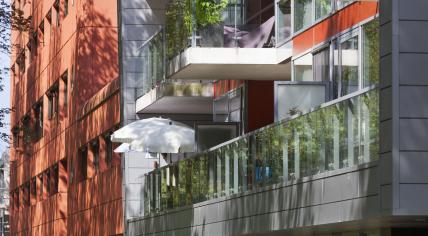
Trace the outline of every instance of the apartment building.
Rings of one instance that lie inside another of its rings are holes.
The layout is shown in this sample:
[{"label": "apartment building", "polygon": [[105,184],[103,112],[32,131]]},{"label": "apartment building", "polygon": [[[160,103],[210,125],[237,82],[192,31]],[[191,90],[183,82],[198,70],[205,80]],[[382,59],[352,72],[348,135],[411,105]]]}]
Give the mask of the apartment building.
[{"label": "apartment building", "polygon": [[[428,185],[426,147],[426,75],[427,2],[423,0],[109,0],[44,0],[28,2],[15,0],[14,5],[33,17],[33,31],[13,34],[12,41],[19,45],[12,59],[13,147],[11,151],[11,235],[284,235],[394,235],[427,235]],[[110,135],[116,130],[137,120],[160,116],[194,127],[197,147],[194,153],[161,155],[147,152],[113,153],[118,144],[111,142]]]},{"label": "apartment building", "polygon": [[11,61],[11,107],[15,108],[11,115],[12,133],[10,192],[11,203],[10,212],[10,235],[115,235],[123,233],[121,173],[120,156],[113,153],[114,145],[110,141],[109,135],[120,125],[119,64],[117,2],[112,0],[93,1],[77,0],[15,0],[11,2],[27,16],[32,16],[31,30],[27,32],[13,32],[11,42],[14,46]]},{"label": "apartment building", "polygon": [[[124,84],[140,72],[141,85],[134,99],[130,98],[129,105],[135,100],[135,111],[138,117],[160,116],[194,123],[198,152],[188,157],[156,169],[144,175],[143,184],[144,195],[138,198],[144,202],[142,215],[126,221],[126,232],[130,235],[407,235],[426,235],[428,179],[424,169],[426,165],[426,103],[424,98],[426,81],[426,26],[428,2],[397,0],[361,1],[345,0],[287,0],[187,1],[171,0],[164,5],[159,1],[132,1],[122,5],[122,42],[125,66],[141,59],[141,71],[123,66]],[[213,87],[212,99],[205,101],[201,92],[208,84]],[[219,132],[215,125],[224,129],[236,125],[236,137]],[[202,121],[201,114],[213,116],[209,121]],[[132,14],[147,16],[136,21]],[[140,51],[134,50],[138,44]]]}]

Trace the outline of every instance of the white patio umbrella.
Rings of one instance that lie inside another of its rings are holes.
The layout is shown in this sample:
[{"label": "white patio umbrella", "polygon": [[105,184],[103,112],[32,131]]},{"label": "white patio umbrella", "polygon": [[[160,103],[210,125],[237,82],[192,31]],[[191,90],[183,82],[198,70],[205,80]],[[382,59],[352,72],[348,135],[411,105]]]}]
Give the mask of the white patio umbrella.
[{"label": "white patio umbrella", "polygon": [[130,146],[130,144],[128,143],[123,143],[115,149],[114,150],[115,153],[124,153],[129,152],[131,151]]},{"label": "white patio umbrella", "polygon": [[149,118],[136,121],[114,132],[111,139],[114,142],[130,143],[130,150],[143,152],[150,151],[148,152],[167,153],[192,152],[195,150],[195,134],[193,129],[181,123],[161,118]]}]

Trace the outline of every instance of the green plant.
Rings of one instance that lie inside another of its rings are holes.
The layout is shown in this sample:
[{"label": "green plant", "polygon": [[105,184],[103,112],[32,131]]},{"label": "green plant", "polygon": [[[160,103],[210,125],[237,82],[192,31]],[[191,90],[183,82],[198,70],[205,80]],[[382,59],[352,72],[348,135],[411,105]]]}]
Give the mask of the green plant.
[{"label": "green plant", "polygon": [[188,40],[192,33],[198,29],[211,25],[217,24],[223,21],[222,16],[224,10],[227,6],[229,0],[174,0],[169,3],[166,13],[166,22],[165,26],[166,34],[166,53],[168,58],[171,58],[179,53],[183,49],[187,47]]}]

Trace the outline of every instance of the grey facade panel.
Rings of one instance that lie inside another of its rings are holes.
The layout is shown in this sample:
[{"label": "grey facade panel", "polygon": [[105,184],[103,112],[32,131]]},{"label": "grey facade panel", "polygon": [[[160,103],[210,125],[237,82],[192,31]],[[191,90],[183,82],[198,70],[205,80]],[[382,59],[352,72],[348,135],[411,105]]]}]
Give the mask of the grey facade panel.
[{"label": "grey facade panel", "polygon": [[426,106],[427,100],[428,91],[428,87],[424,86],[400,86],[400,117],[409,118],[428,118],[428,106]]},{"label": "grey facade panel", "polygon": [[122,42],[123,46],[123,54],[125,58],[134,57],[142,57],[143,55],[143,51],[145,50],[141,50],[141,46],[145,41],[140,39],[138,40],[132,40],[124,41]]},{"label": "grey facade panel", "polygon": [[126,73],[132,73],[130,72],[139,73],[143,73],[144,63],[146,63],[146,59],[145,61],[144,58],[126,58],[128,59],[124,60],[123,66],[126,71]]},{"label": "grey facade panel", "polygon": [[[177,209],[158,215],[129,222],[129,226],[133,232],[145,233],[147,235],[164,230],[168,230],[167,235],[175,235],[180,230],[186,229],[185,232],[198,232],[202,235],[236,235],[246,233],[257,233],[297,228],[299,227],[320,225],[346,221],[350,221],[379,216],[380,208],[380,201],[378,195],[379,188],[373,186],[379,186],[376,166],[336,175],[328,176],[306,182],[300,182],[287,186],[264,190],[251,194],[229,198],[222,198],[211,200],[191,206]],[[330,202],[322,202],[313,199],[324,199],[319,193],[323,193]],[[305,198],[313,193],[317,196]]]},{"label": "grey facade panel", "polygon": [[380,1],[380,7],[379,12],[380,12],[379,16],[380,20],[380,24],[382,25],[386,23],[391,21],[392,17],[392,1]]},{"label": "grey facade panel", "polygon": [[128,88],[139,88],[143,87],[144,83],[143,78],[144,73],[139,72],[135,73],[129,72],[130,73],[126,73],[127,80],[125,82],[125,86]]},{"label": "grey facade panel", "polygon": [[400,152],[400,183],[428,183],[428,173],[427,169],[428,165],[428,152]]},{"label": "grey facade panel", "polygon": [[[135,25],[129,24],[131,25],[125,25],[124,33],[123,38],[124,36],[125,41],[143,41],[143,42],[147,40],[161,29],[161,25]],[[140,48],[141,44],[137,46]]]},{"label": "grey facade panel", "polygon": [[380,153],[390,152],[392,149],[392,120],[388,120],[380,122],[379,130],[379,134],[380,138],[379,143]]},{"label": "grey facade panel", "polygon": [[380,34],[383,35],[390,35],[391,37],[381,37],[380,40],[379,44],[380,46],[380,56],[382,57],[387,55],[391,53],[392,52],[392,24],[390,23],[386,23],[384,26],[380,27]]},{"label": "grey facade panel", "polygon": [[403,151],[424,151],[428,150],[427,134],[428,126],[428,119],[400,119],[400,144],[399,148]]},{"label": "grey facade panel", "polygon": [[387,88],[380,90],[379,97],[379,113],[380,111],[379,117],[380,121],[382,121],[387,120],[392,118],[392,88],[390,87],[388,88]]},{"label": "grey facade panel", "polygon": [[381,210],[388,210],[392,209],[392,185],[390,184],[388,185],[384,185],[380,186],[380,194]]},{"label": "grey facade panel", "polygon": [[152,25],[160,25],[164,24],[164,22],[165,10],[140,9],[124,9],[123,12],[123,21],[125,25],[145,25],[143,24]]},{"label": "grey facade panel", "polygon": [[428,58],[428,54],[418,54],[410,53],[412,54],[402,53],[400,56],[400,84],[405,85],[428,85],[428,68],[427,64]]},{"label": "grey facade panel", "polygon": [[379,169],[377,168],[368,168],[370,169],[363,170],[355,173],[358,177],[358,197],[362,197],[375,195],[378,194],[379,190]]},{"label": "grey facade panel", "polygon": [[326,203],[339,201],[345,199],[349,199],[358,197],[358,173],[346,173],[348,174],[335,176],[325,179],[324,184],[324,189],[323,202]]},{"label": "grey facade panel", "polygon": [[125,8],[139,8],[158,9],[164,9],[166,4],[169,0],[122,0],[122,7]]},{"label": "grey facade panel", "polygon": [[428,20],[428,16],[427,12],[428,8],[428,1],[424,0],[410,0],[412,1],[406,0],[401,0],[400,2],[399,0],[400,15],[399,13],[400,20]]},{"label": "grey facade panel", "polygon": [[[399,48],[400,52],[428,53],[428,43],[427,45],[428,37],[428,30],[421,30],[428,28],[428,22],[424,21],[400,21],[399,26]],[[413,6],[413,4],[407,4]]]},{"label": "grey facade panel", "polygon": [[381,168],[380,167],[378,172],[380,176],[380,185],[387,185],[391,184],[392,178],[392,154],[393,153],[389,152],[380,155],[380,160],[379,160]]},{"label": "grey facade panel", "polygon": [[400,184],[399,190],[400,192],[400,207],[401,209],[410,210],[416,210],[421,212],[421,213],[425,212],[425,214],[428,210],[428,204],[426,204],[428,197],[428,184]]},{"label": "grey facade panel", "polygon": [[392,86],[391,85],[391,82],[393,77],[392,74],[393,74],[392,69],[392,55],[390,54],[385,56],[380,59],[380,66],[382,69],[380,72],[380,87],[381,89]]}]

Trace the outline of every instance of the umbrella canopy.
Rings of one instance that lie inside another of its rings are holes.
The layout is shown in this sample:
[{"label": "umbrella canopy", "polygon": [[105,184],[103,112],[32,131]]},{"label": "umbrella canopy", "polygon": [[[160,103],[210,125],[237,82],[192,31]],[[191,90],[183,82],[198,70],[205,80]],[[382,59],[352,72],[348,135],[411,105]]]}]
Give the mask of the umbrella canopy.
[{"label": "umbrella canopy", "polygon": [[162,153],[194,152],[195,148],[195,133],[193,129],[181,123],[161,118],[150,118],[136,121],[114,132],[111,138],[113,142],[117,142],[130,143],[130,150],[143,152],[147,151],[151,152]]},{"label": "umbrella canopy", "polygon": [[122,144],[115,149],[114,150],[115,153],[124,153],[129,152],[131,151],[130,146],[130,144],[128,143],[124,143]]}]

